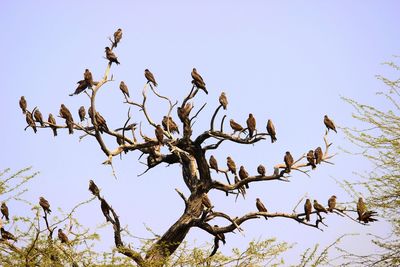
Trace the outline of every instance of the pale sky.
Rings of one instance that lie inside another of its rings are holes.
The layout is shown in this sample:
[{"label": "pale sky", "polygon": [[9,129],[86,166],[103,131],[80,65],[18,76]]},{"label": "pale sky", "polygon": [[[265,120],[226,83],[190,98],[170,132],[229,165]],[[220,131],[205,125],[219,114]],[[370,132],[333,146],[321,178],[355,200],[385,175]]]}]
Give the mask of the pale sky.
[{"label": "pale sky", "polygon": [[[185,205],[173,189],[178,188],[188,196],[178,165],[167,168],[164,164],[137,178],[146,168],[136,160],[141,154],[134,152],[113,161],[119,180],[114,179],[109,168],[100,164],[106,159],[95,140],[86,138],[79,142],[79,132],[70,137],[64,130],[54,139],[50,129],[40,129],[36,135],[30,130],[24,131],[26,123],[17,102],[22,94],[27,98],[29,109],[38,106],[46,119],[49,112],[57,115],[61,102],[67,105],[76,120],[78,107],[90,105],[85,94],[69,98],[85,68],[89,68],[96,79],[103,75],[107,62],[104,58],[104,47],[109,45],[108,37],[118,28],[123,28],[123,39],[115,51],[122,65],[111,68],[115,81],[104,85],[98,96],[97,107],[111,128],[120,127],[125,121],[128,108],[118,87],[122,79],[128,85],[133,100],[141,101],[141,91],[145,82],[143,71],[148,67],[157,78],[159,92],[180,103],[191,87],[190,71],[195,66],[206,81],[210,95],[201,94],[195,100],[195,107],[199,108],[207,101],[207,106],[199,116],[194,127],[195,135],[206,130],[211,116],[218,104],[218,96],[225,90],[229,101],[227,116],[244,124],[249,112],[255,115],[259,129],[264,130],[269,117],[274,121],[278,140],[275,144],[265,141],[253,146],[247,146],[224,143],[219,151],[213,152],[221,166],[225,166],[225,157],[230,154],[239,166],[243,164],[250,173],[256,173],[256,167],[262,162],[270,173],[273,166],[283,161],[284,152],[290,150],[296,159],[310,149],[323,145],[323,115],[327,114],[341,127],[359,125],[351,116],[352,109],[339,97],[344,96],[382,107],[385,103],[374,94],[386,88],[374,76],[378,74],[391,74],[390,70],[381,64],[399,54],[400,41],[398,12],[400,7],[399,1],[334,1],[229,1],[66,1],[0,1],[0,29],[3,34],[0,48],[3,52],[1,110],[3,150],[1,169],[10,167],[14,172],[29,165],[41,173],[31,185],[26,197],[34,203],[43,194],[54,208],[70,209],[78,202],[91,197],[87,189],[88,179],[94,179],[105,197],[117,211],[123,224],[136,236],[150,237],[145,224],[161,235],[182,213]],[[226,198],[224,192],[210,192],[210,198],[216,208],[234,217],[255,210],[255,198],[260,197],[270,211],[290,212],[304,193],[323,204],[334,193],[340,202],[355,201],[337,185],[334,179],[355,181],[359,179],[353,172],[370,172],[371,165],[359,157],[346,154],[339,147],[355,151],[339,129],[338,134],[330,134],[331,152],[338,152],[333,165],[324,164],[311,173],[311,178],[299,172],[292,173],[291,183],[265,182],[251,184],[246,199]],[[227,234],[227,244],[220,250],[227,252],[234,247],[244,248],[251,239],[275,237],[279,240],[297,244],[284,260],[289,263],[297,262],[302,251],[318,242],[323,246],[331,243],[339,236],[346,233],[362,233],[357,237],[348,238],[342,246],[367,254],[375,250],[367,238],[368,233],[387,235],[391,229],[384,221],[365,227],[342,217],[330,215],[325,222],[330,226],[322,232],[285,219],[255,220],[244,223],[245,237],[239,234]],[[98,202],[94,202],[77,212],[82,224],[93,227],[105,222]],[[148,103],[152,118],[160,122],[168,107],[166,103],[150,96]],[[97,249],[106,250],[113,246],[112,230],[110,225],[101,231],[102,241]],[[202,243],[214,239],[202,230],[192,229],[187,240]],[[19,204],[9,202],[11,215],[30,213]],[[133,120],[137,122],[145,119],[133,106]],[[151,137],[153,129],[144,126],[144,131]],[[224,181],[225,177],[213,175],[214,179]],[[137,247],[138,241],[134,240],[132,245]],[[175,110],[172,115],[178,121]]]}]

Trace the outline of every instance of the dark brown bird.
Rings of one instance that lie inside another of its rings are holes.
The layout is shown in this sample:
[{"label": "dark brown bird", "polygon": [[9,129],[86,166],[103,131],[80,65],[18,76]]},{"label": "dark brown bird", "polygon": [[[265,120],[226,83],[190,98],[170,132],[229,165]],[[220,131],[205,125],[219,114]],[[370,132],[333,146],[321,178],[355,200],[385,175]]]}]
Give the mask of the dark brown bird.
[{"label": "dark brown bird", "polygon": [[225,111],[227,108],[228,102],[225,92],[222,92],[219,98],[219,102],[223,107]]},{"label": "dark brown bird", "polygon": [[187,119],[193,107],[191,103],[186,103],[184,107],[183,108],[179,107],[177,109],[178,117],[179,117],[181,121],[185,121],[185,119]]},{"label": "dark brown bird", "polygon": [[119,87],[123,94],[125,98],[129,98],[130,97],[128,88],[126,84],[125,84],[123,80],[122,82],[121,80],[120,85]]},{"label": "dark brown bird", "polygon": [[21,97],[19,101],[19,105],[24,115],[26,113],[27,107],[27,103],[24,96],[21,96]]},{"label": "dark brown bird", "polygon": [[271,140],[271,143],[275,143],[273,142],[277,141],[276,135],[276,131],[273,122],[272,124],[272,120],[269,119],[267,123],[267,131],[270,136]]},{"label": "dark brown bird", "polygon": [[106,121],[102,115],[97,111],[96,112],[96,122],[98,126],[98,128],[101,133],[106,132],[110,131],[109,130],[108,127],[106,123]]},{"label": "dark brown bird", "polygon": [[313,206],[315,210],[316,210],[318,214],[321,212],[327,213],[327,211],[324,206],[323,206],[316,201],[318,200],[314,200],[314,202]]},{"label": "dark brown bird", "polygon": [[49,125],[53,132],[53,135],[56,136],[57,136],[57,127],[54,125],[56,125],[56,121],[52,114],[50,113],[48,117],[48,123],[51,125]]},{"label": "dark brown bird", "polygon": [[121,41],[122,37],[122,29],[120,28],[118,28],[116,32],[114,34],[114,38],[113,47],[115,47],[116,48],[118,43]]},{"label": "dark brown bird", "polygon": [[250,113],[248,118],[247,121],[246,121],[249,132],[249,137],[252,138],[254,133],[256,129],[256,121],[253,115],[253,114]]},{"label": "dark brown bird", "polygon": [[62,103],[60,109],[59,113],[61,117],[65,119],[67,125],[69,130],[69,134],[73,134],[73,118],[71,113],[67,107],[63,104]]},{"label": "dark brown bird", "polygon": [[203,193],[202,200],[202,205],[206,208],[211,210],[212,206],[212,204],[209,198],[208,197],[207,193]]},{"label": "dark brown bird", "polygon": [[336,205],[336,201],[337,197],[334,195],[333,195],[329,198],[328,203],[328,210],[329,212],[333,212],[334,208],[335,210]]},{"label": "dark brown bird", "polygon": [[34,131],[35,134],[37,131],[36,125],[33,118],[32,114],[27,109],[26,114],[26,121],[29,127],[30,126]]},{"label": "dark brown bird", "polygon": [[157,125],[155,130],[155,134],[158,141],[161,146],[163,143],[164,132],[161,126],[162,125]]},{"label": "dark brown bird", "polygon": [[330,129],[334,131],[336,132],[334,133],[337,133],[336,128],[332,120],[327,117],[329,116],[325,115],[324,118],[324,123],[328,130],[329,131]]},{"label": "dark brown bird", "polygon": [[105,47],[106,57],[109,61],[110,64],[114,63],[113,62],[117,64],[118,65],[121,63],[119,62],[117,57],[109,47]]},{"label": "dark brown bird", "polygon": [[365,211],[361,216],[360,218],[359,216],[359,221],[361,221],[365,223],[373,222],[375,221],[379,221],[376,219],[372,217],[377,215],[377,212],[373,211]]},{"label": "dark brown bird", "polygon": [[112,222],[112,220],[110,216],[110,207],[107,202],[103,199],[101,199],[101,209],[104,216],[106,217],[106,221],[108,222]]},{"label": "dark brown bird", "polygon": [[8,222],[9,220],[9,210],[5,202],[4,201],[1,205],[1,208],[0,209],[2,214],[2,218],[5,217]]},{"label": "dark brown bird", "polygon": [[87,69],[85,69],[84,76],[84,81],[86,82],[87,86],[92,87],[94,85],[93,76],[92,78],[92,73]]},{"label": "dark brown bird", "polygon": [[74,92],[74,93],[69,94],[69,96],[77,95],[84,91],[84,90],[88,88],[89,85],[87,84],[85,80],[81,80],[77,82],[78,85]]},{"label": "dark brown bird", "polygon": [[[259,212],[266,212],[266,213],[268,212],[266,208],[259,198],[256,198],[256,206]],[[265,217],[266,221],[268,218],[266,215]]]},{"label": "dark brown bird", "polygon": [[323,153],[321,147],[317,147],[314,152],[315,162],[316,164],[320,164],[322,160],[323,156]]},{"label": "dark brown bird", "polygon": [[211,169],[214,169],[217,173],[219,172],[218,165],[217,161],[213,155],[211,155],[209,159],[209,164]]},{"label": "dark brown bird", "polygon": [[78,111],[78,114],[81,122],[85,120],[86,112],[85,107],[83,106],[81,106]]},{"label": "dark brown bird", "polygon": [[[239,173],[239,177],[241,180],[246,179],[249,175],[247,171],[245,170],[244,166],[240,166]],[[248,190],[249,186],[248,184],[247,184],[245,186]]]},{"label": "dark brown bird", "polygon": [[49,214],[51,213],[50,206],[49,202],[43,197],[40,197],[39,200],[39,204],[43,209],[45,213]]},{"label": "dark brown bird", "polygon": [[198,88],[203,90],[207,95],[208,93],[208,92],[205,86],[206,85],[203,79],[199,73],[197,72],[196,68],[193,68],[191,75],[193,79],[192,83]]},{"label": "dark brown bird", "polygon": [[95,196],[99,197],[100,190],[99,189],[96,184],[95,184],[93,180],[90,180],[89,183],[89,188],[88,188],[91,193]]},{"label": "dark brown bird", "polygon": [[266,172],[266,171],[265,167],[261,164],[257,167],[257,171],[261,176],[265,176]]},{"label": "dark brown bird", "polygon": [[358,220],[361,221],[363,214],[367,211],[365,202],[364,201],[362,197],[360,197],[358,201],[357,206]]},{"label": "dark brown bird", "polygon": [[36,109],[34,112],[34,117],[36,122],[39,122],[42,127],[44,127],[44,123],[42,115],[40,111],[38,110],[40,109]]},{"label": "dark brown bird", "polygon": [[316,167],[314,155],[314,151],[313,150],[309,150],[309,152],[308,152],[306,157],[307,159],[307,160],[312,167],[312,169],[315,169]]},{"label": "dark brown bird", "polygon": [[67,235],[64,233],[63,233],[62,229],[58,229],[58,237],[62,244],[63,243],[68,244],[69,242]]},{"label": "dark brown bird", "polygon": [[168,131],[168,128],[167,128],[169,125],[169,130],[172,134],[173,133],[175,132],[179,134],[179,129],[177,125],[173,120],[172,117],[163,116],[162,125],[165,131]]},{"label": "dark brown bird", "polygon": [[230,125],[231,127],[234,131],[233,135],[234,134],[237,132],[240,132],[244,130],[244,128],[239,124],[232,119],[230,119]]},{"label": "dark brown bird", "polygon": [[304,205],[304,211],[306,215],[306,221],[308,221],[309,223],[310,219],[310,215],[312,211],[312,205],[310,199],[306,199],[306,201]]},{"label": "dark brown bird", "polygon": [[294,162],[293,158],[289,151],[288,151],[285,153],[284,160],[286,167],[286,172],[289,173],[291,172],[291,168]]},{"label": "dark brown bird", "polygon": [[232,172],[231,173],[236,175],[236,167],[235,163],[229,155],[227,158],[227,162],[228,170]]},{"label": "dark brown bird", "polygon": [[146,80],[147,78],[147,83],[151,82],[153,85],[157,87],[158,86],[157,82],[156,82],[153,74],[147,69],[146,68],[144,73],[145,75]]},{"label": "dark brown bird", "polygon": [[2,227],[1,226],[0,232],[1,230],[1,235],[2,239],[6,240],[10,240],[17,241],[17,240],[11,233],[7,231]]}]

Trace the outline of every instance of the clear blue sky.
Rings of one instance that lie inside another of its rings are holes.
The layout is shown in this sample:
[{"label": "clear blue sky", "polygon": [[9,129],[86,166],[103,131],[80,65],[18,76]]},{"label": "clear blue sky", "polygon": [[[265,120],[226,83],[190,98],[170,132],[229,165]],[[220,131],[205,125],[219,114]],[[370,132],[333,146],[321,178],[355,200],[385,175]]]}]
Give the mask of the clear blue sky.
[{"label": "clear blue sky", "polygon": [[[2,53],[1,75],[2,83],[0,113],[2,124],[2,157],[1,169],[9,167],[15,170],[31,165],[41,173],[26,196],[35,202],[40,195],[45,196],[53,206],[68,210],[77,202],[90,197],[87,187],[88,179],[94,179],[101,188],[102,192],[119,213],[121,221],[137,236],[148,236],[144,223],[161,235],[180,215],[185,207],[173,188],[178,188],[187,194],[178,166],[167,168],[161,166],[138,178],[145,167],[136,161],[140,153],[130,153],[121,160],[113,159],[119,180],[112,178],[110,169],[100,164],[106,159],[95,141],[87,138],[80,142],[77,133],[70,137],[65,130],[54,139],[50,130],[39,130],[37,134],[23,131],[26,124],[18,105],[19,96],[25,95],[30,109],[37,105],[46,118],[48,113],[58,114],[60,103],[67,104],[76,119],[79,106],[89,104],[86,95],[69,97],[85,68],[90,68],[96,80],[105,70],[104,47],[109,44],[107,38],[119,27],[123,29],[123,39],[116,51],[122,65],[111,68],[116,82],[106,84],[99,93],[97,106],[113,129],[125,122],[128,107],[122,104],[123,98],[118,88],[119,80],[125,80],[133,99],[139,100],[144,82],[143,70],[148,67],[158,79],[160,92],[180,101],[190,88],[190,71],[195,66],[206,81],[210,94],[197,97],[195,105],[198,109],[204,102],[208,103],[195,124],[195,134],[207,128],[211,114],[217,105],[220,92],[225,91],[229,99],[228,117],[244,123],[249,112],[255,114],[259,129],[265,129],[267,118],[272,118],[277,129],[278,142],[272,145],[268,142],[246,147],[225,143],[215,155],[223,167],[227,155],[231,155],[239,166],[244,165],[253,174],[257,165],[263,163],[270,172],[273,165],[282,162],[284,152],[288,150],[296,157],[309,150],[323,144],[323,115],[328,114],[340,126],[358,125],[351,117],[351,108],[341,100],[340,96],[355,98],[361,101],[381,106],[383,101],[375,96],[375,92],[386,89],[374,76],[388,72],[380,63],[399,53],[399,1],[307,1],[225,1],[65,1],[0,1],[0,27],[3,37],[0,46]],[[335,164],[318,167],[309,178],[300,173],[293,173],[292,183],[267,182],[252,185],[245,200],[241,199],[236,203],[221,192],[211,192],[210,197],[217,208],[235,217],[255,209],[255,198],[260,197],[271,211],[290,211],[304,193],[325,203],[331,194],[337,194],[339,202],[353,201],[332,179],[358,180],[353,172],[369,171],[370,165],[361,159],[341,152],[337,147],[352,148],[341,131],[336,135],[331,135],[332,151],[340,152],[334,159]],[[274,237],[299,244],[286,260],[296,263],[298,253],[318,242],[325,246],[344,233],[361,232],[361,236],[348,239],[343,245],[368,254],[374,249],[366,240],[366,233],[386,234],[391,230],[384,222],[365,227],[337,216],[329,216],[326,222],[330,227],[321,232],[284,219],[256,220],[243,224],[246,236],[228,234],[224,253],[234,247],[243,247],[250,239]],[[84,225],[95,226],[105,222],[97,203],[92,203],[77,214]],[[161,120],[168,106],[150,97],[149,108],[154,119]],[[211,236],[199,230],[191,230],[188,240],[211,241]],[[111,227],[103,231],[101,250],[113,246]],[[134,120],[140,122],[144,116],[135,110]],[[10,205],[13,214],[26,212]],[[148,136],[154,131],[147,128]]]}]

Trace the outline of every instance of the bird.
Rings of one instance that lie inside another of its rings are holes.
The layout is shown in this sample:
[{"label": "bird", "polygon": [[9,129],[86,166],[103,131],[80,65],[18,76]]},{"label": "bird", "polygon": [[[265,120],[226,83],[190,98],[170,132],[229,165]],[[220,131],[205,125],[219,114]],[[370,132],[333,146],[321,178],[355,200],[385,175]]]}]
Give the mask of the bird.
[{"label": "bird", "polygon": [[96,184],[95,184],[93,180],[90,180],[89,183],[89,188],[88,188],[91,193],[95,196],[99,197],[100,190],[99,189]]},{"label": "bird", "polygon": [[[213,249],[209,256],[207,257],[209,258],[215,255],[219,247],[219,243],[220,239],[222,241],[224,245],[226,244],[225,237],[224,233],[220,232],[222,233],[215,234],[214,240],[214,244]],[[214,228],[218,228],[218,225],[214,225]]]},{"label": "bird", "polygon": [[222,92],[219,98],[219,102],[222,106],[225,111],[227,108],[228,102],[225,92]]},{"label": "bird", "polygon": [[362,197],[359,197],[357,205],[358,220],[361,221],[362,219],[363,214],[367,211],[365,202],[364,201]]},{"label": "bird", "polygon": [[129,98],[130,97],[128,88],[126,84],[125,84],[123,80],[122,82],[121,80],[120,85],[119,87],[123,94],[125,98]]},{"label": "bird", "polygon": [[229,155],[227,158],[227,161],[228,171],[231,171],[232,174],[236,174],[236,167],[235,163]]},{"label": "bird", "polygon": [[359,221],[363,221],[361,222],[367,223],[377,221],[379,221],[371,216],[376,216],[377,214],[377,212],[373,211],[365,211],[361,216],[359,219]]},{"label": "bird", "polygon": [[284,160],[286,167],[286,172],[290,173],[291,172],[291,168],[294,162],[293,158],[289,151],[286,151],[284,158]]},{"label": "bird", "polygon": [[196,68],[193,68],[191,74],[191,75],[193,79],[192,83],[198,88],[203,90],[207,95],[208,93],[208,92],[205,86],[206,85],[203,79],[199,73],[197,72]]},{"label": "bird", "polygon": [[26,121],[29,127],[31,127],[33,130],[35,134],[37,131],[36,125],[33,119],[32,114],[31,112],[27,111],[26,112]]},{"label": "bird", "polygon": [[39,200],[39,204],[43,209],[45,213],[49,214],[51,213],[50,206],[49,202],[43,197],[40,197]]},{"label": "bird", "polygon": [[265,176],[266,172],[266,171],[265,167],[261,164],[257,167],[257,171],[261,176]]},{"label": "bird", "polygon": [[268,119],[267,126],[267,131],[271,138],[271,143],[275,143],[273,142],[277,141],[276,135],[276,131],[273,122],[272,124],[272,120]]},{"label": "bird", "polygon": [[105,47],[106,57],[109,61],[110,66],[113,62],[117,64],[118,65],[121,63],[119,62],[117,57],[109,47]]},{"label": "bird", "polygon": [[212,206],[212,204],[209,198],[208,197],[207,193],[203,193],[202,198],[202,205],[207,209],[211,210]]},{"label": "bird", "polygon": [[214,169],[217,173],[219,172],[218,165],[216,158],[212,155],[211,155],[209,159],[209,164],[211,169]]},{"label": "bird", "polygon": [[317,200],[314,200],[313,206],[315,210],[316,210],[318,214],[321,212],[327,213],[327,210],[320,204],[319,204]]},{"label": "bird", "polygon": [[1,226],[0,232],[1,230],[1,235],[2,239],[6,240],[10,240],[17,241],[17,240],[11,233],[7,231],[2,227]]},{"label": "bird", "polygon": [[321,147],[317,147],[314,152],[315,163],[318,164],[320,164],[322,160],[323,156],[322,150]]},{"label": "bird", "polygon": [[165,131],[168,131],[168,126],[170,132],[173,133],[175,132],[179,134],[179,129],[177,125],[173,120],[172,117],[163,116],[162,125]]},{"label": "bird", "polygon": [[[247,171],[245,170],[244,166],[240,166],[239,173],[239,177],[241,180],[246,179],[249,175]],[[250,188],[249,187],[249,185],[247,184],[245,184],[246,189]]]},{"label": "bird", "polygon": [[249,132],[249,137],[252,138],[254,133],[256,129],[256,121],[252,113],[250,113],[248,118],[247,121],[246,121]]},{"label": "bird", "polygon": [[1,205],[1,208],[0,209],[2,214],[2,218],[5,217],[8,222],[9,220],[9,210],[5,202],[4,201]]},{"label": "bird", "polygon": [[101,133],[106,132],[108,132],[109,131],[108,127],[106,123],[106,121],[102,115],[97,111],[96,112],[96,122],[98,126],[98,128]]},{"label": "bird", "polygon": [[155,134],[157,139],[159,143],[159,144],[163,144],[163,140],[164,132],[161,126],[162,125],[157,125],[155,130]]},{"label": "bird", "polygon": [[336,204],[336,198],[338,198],[334,195],[333,195],[329,198],[328,203],[328,210],[329,212],[333,212],[334,208],[335,210]]},{"label": "bird", "polygon": [[24,115],[26,112],[27,108],[27,104],[26,100],[24,96],[21,96],[20,100],[19,101],[19,105]]},{"label": "bird", "polygon": [[54,125],[56,125],[56,121],[54,117],[51,113],[49,113],[48,120],[49,125],[53,132],[53,135],[56,136],[57,136],[57,127]]},{"label": "bird", "polygon": [[244,128],[239,124],[232,119],[230,119],[230,125],[233,130],[234,130],[233,134],[234,134],[239,131],[240,132],[244,130]]},{"label": "bird", "polygon": [[62,244],[63,243],[68,244],[69,242],[67,235],[64,233],[63,233],[62,229],[58,229],[58,237]]},{"label": "bird", "polygon": [[73,93],[69,94],[69,96],[77,95],[84,91],[89,86],[86,82],[85,80],[81,80],[77,82],[78,86],[77,87]]},{"label": "bird", "polygon": [[193,107],[191,103],[186,103],[184,107],[178,107],[177,110],[178,117],[179,117],[181,121],[185,121],[188,117]]},{"label": "bird", "polygon": [[156,82],[153,74],[147,69],[146,68],[144,73],[145,75],[146,80],[147,78],[147,83],[151,83],[150,82],[155,86],[157,87],[158,86],[157,82]]},{"label": "bird", "polygon": [[107,223],[108,222],[112,222],[112,220],[110,216],[110,207],[108,203],[102,198],[101,199],[101,209],[103,214],[106,218]]},{"label": "bird", "polygon": [[336,128],[332,120],[327,117],[329,116],[325,115],[324,116],[324,123],[327,128],[328,132],[331,128],[331,130],[335,131],[336,134],[337,132]]},{"label": "bird", "polygon": [[67,124],[69,130],[69,134],[73,134],[73,118],[71,113],[67,107],[63,104],[61,104],[60,110],[59,112],[60,116],[66,120],[66,124]]},{"label": "bird", "polygon": [[[266,213],[268,212],[264,205],[259,198],[256,198],[256,206],[259,212],[266,212]],[[265,217],[266,221],[268,219],[266,215]]]},{"label": "bird", "polygon": [[306,201],[304,205],[304,211],[306,215],[306,221],[310,221],[310,215],[312,211],[312,205],[310,199],[306,199]]},{"label": "bird", "polygon": [[113,47],[115,47],[116,48],[118,43],[119,43],[122,38],[122,29],[120,28],[119,27],[115,33],[114,31],[114,38]]},{"label": "bird", "polygon": [[85,107],[83,106],[81,106],[78,111],[78,114],[81,122],[85,120],[86,112]]},{"label": "bird", "polygon": [[[226,244],[225,236],[224,233],[220,232],[222,233],[218,233],[216,236],[217,238],[223,242],[223,244]],[[218,225],[214,225],[214,227],[218,228]]]},{"label": "bird", "polygon": [[314,155],[314,151],[313,150],[309,150],[309,151],[306,156],[307,160],[312,167],[312,169],[315,169],[316,167]]},{"label": "bird", "polygon": [[84,79],[88,87],[92,87],[94,84],[94,83],[93,79],[92,74],[89,70],[90,69],[85,69],[84,75]]},{"label": "bird", "polygon": [[42,127],[44,127],[44,123],[42,115],[40,111],[38,110],[40,109],[37,109],[34,111],[34,115],[33,113],[36,122],[39,122]]}]

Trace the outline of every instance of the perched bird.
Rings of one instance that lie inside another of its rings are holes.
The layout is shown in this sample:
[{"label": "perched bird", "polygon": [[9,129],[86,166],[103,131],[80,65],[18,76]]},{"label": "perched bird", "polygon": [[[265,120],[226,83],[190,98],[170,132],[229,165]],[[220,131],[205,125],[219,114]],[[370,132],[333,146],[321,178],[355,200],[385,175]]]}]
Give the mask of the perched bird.
[{"label": "perched bird", "polygon": [[11,233],[7,231],[2,227],[1,226],[0,232],[1,230],[1,235],[2,239],[6,240],[10,240],[17,241],[17,240]]},{"label": "perched bird", "polygon": [[96,122],[98,126],[98,128],[101,133],[106,132],[110,131],[109,130],[108,127],[106,123],[106,121],[102,115],[97,111],[96,112]]},{"label": "perched bird", "polygon": [[175,132],[179,134],[179,129],[177,125],[173,120],[172,117],[163,116],[162,125],[165,131],[168,131],[168,128],[167,128],[169,125],[169,130],[172,134],[173,133]]},{"label": "perched bird", "polygon": [[265,176],[266,172],[266,171],[265,167],[261,164],[257,167],[257,171],[261,176]]},{"label": "perched bird", "polygon": [[218,165],[217,161],[213,155],[211,155],[209,161],[210,168],[215,170],[218,173],[219,172]]},{"label": "perched bird", "polygon": [[[224,233],[220,232],[222,233],[215,234],[214,240],[214,244],[213,249],[209,256],[207,257],[209,258],[215,255],[219,247],[219,243],[220,239],[222,241],[224,245],[226,244],[225,237]],[[214,228],[218,228],[218,225],[214,225]]]},{"label": "perched bird", "polygon": [[69,134],[73,134],[73,118],[71,113],[67,107],[63,104],[61,104],[60,110],[59,112],[60,116],[66,120],[66,124],[67,124],[69,130]]},{"label": "perched bird", "polygon": [[33,119],[33,117],[31,113],[31,111],[30,113],[27,109],[26,114],[26,121],[29,127],[31,127],[34,131],[35,134],[37,131],[36,125]]},{"label": "perched bird", "polygon": [[39,122],[42,127],[44,127],[44,123],[42,115],[40,111],[38,110],[40,109],[36,109],[34,112],[34,117],[36,122]]},{"label": "perched bird", "polygon": [[88,188],[91,193],[95,196],[99,197],[100,190],[99,189],[96,184],[95,184],[93,180],[90,180],[89,183],[89,188]]},{"label": "perched bird", "polygon": [[[223,244],[226,244],[225,236],[224,233],[220,232],[222,233],[218,233],[216,236],[217,238],[223,242]],[[215,228],[218,228],[218,225],[214,225]]]},{"label": "perched bird", "polygon": [[58,229],[58,237],[62,244],[63,243],[68,244],[69,242],[67,235],[64,233],[63,233],[62,229]]},{"label": "perched bird", "polygon": [[252,138],[254,133],[256,129],[256,121],[253,115],[253,114],[250,113],[248,118],[247,121],[246,121],[249,132],[249,137]]},{"label": "perched bird", "polygon": [[85,80],[81,80],[77,82],[78,85],[74,92],[74,93],[69,94],[69,96],[77,95],[84,91],[89,86]]},{"label": "perched bird", "polygon": [[234,131],[233,135],[234,134],[239,131],[240,132],[244,130],[244,128],[239,124],[232,119],[230,119],[230,125],[231,127]]},{"label": "perched bird", "polygon": [[107,223],[108,222],[112,222],[112,220],[110,216],[110,207],[108,203],[103,199],[101,197],[101,209],[103,213],[103,214],[106,218]]},{"label": "perched bird", "polygon": [[314,152],[315,162],[316,164],[320,164],[322,160],[323,156],[322,150],[321,147],[317,147]]},{"label": "perched bird", "polygon": [[114,38],[113,47],[117,47],[117,45],[120,41],[122,38],[122,29],[120,28],[118,28],[116,32],[114,34]]},{"label": "perched bird", "polygon": [[306,221],[310,221],[310,215],[312,211],[312,205],[310,199],[306,199],[306,201],[304,205],[304,211],[306,215]]},{"label": "perched bird", "polygon": [[57,136],[57,127],[54,125],[56,125],[56,121],[52,114],[50,113],[48,117],[48,123],[51,125],[49,125],[53,132],[53,135],[56,136]]},{"label": "perched bird", "polygon": [[[259,212],[266,212],[266,213],[268,212],[264,205],[259,198],[256,198],[256,206]],[[268,218],[266,215],[265,217],[266,221]]]},{"label": "perched bird", "polygon": [[375,221],[379,221],[376,219],[372,217],[377,215],[377,212],[373,211],[367,211],[363,213],[359,219],[359,221],[361,221],[365,223],[373,222]]},{"label": "perched bird", "polygon": [[324,206],[323,206],[316,201],[318,200],[314,200],[314,202],[313,206],[315,210],[316,210],[318,214],[321,212],[327,213],[327,211]]},{"label": "perched bird", "polygon": [[335,210],[336,204],[336,198],[338,198],[334,195],[333,195],[329,198],[328,203],[328,210],[329,212],[333,212],[334,208]]},{"label": "perched bird", "polygon": [[160,145],[163,144],[163,140],[164,132],[161,126],[162,125],[157,125],[155,130],[155,134],[158,141]]},{"label": "perched bird", "polygon": [[50,206],[49,202],[43,197],[40,197],[39,200],[39,204],[43,209],[45,213],[49,214],[51,213]]},{"label": "perched bird", "polygon": [[316,167],[314,155],[314,151],[313,150],[309,150],[309,152],[308,152],[306,157],[307,159],[307,160],[312,167],[312,169],[315,169]]},{"label": "perched bird", "polygon": [[83,106],[81,106],[78,111],[78,114],[81,122],[85,120],[86,112],[85,107]]},{"label": "perched bird", "polygon": [[130,97],[128,88],[126,84],[125,84],[123,80],[122,82],[121,80],[120,85],[119,87],[123,94],[125,98],[129,98]]},{"label": "perched bird", "polygon": [[1,205],[1,208],[0,209],[2,214],[2,218],[5,217],[8,222],[9,220],[9,210],[5,202],[4,201]]},{"label": "perched bird", "polygon": [[324,118],[324,123],[328,130],[329,131],[330,129],[334,131],[336,132],[334,133],[337,133],[336,128],[332,120],[327,117],[329,116],[325,115]]},{"label": "perched bird", "polygon": [[207,193],[203,193],[202,200],[202,205],[206,208],[211,210],[212,206],[212,204],[209,198],[208,197]]},{"label": "perched bird", "polygon": [[146,80],[147,78],[147,83],[151,82],[153,85],[157,87],[158,86],[157,82],[156,82],[153,74],[147,69],[146,68],[144,73],[145,75]]},{"label": "perched bird", "polygon": [[121,63],[119,62],[117,57],[109,47],[105,47],[106,57],[108,59],[110,64],[114,63],[113,62],[117,64],[117,65]]},{"label": "perched bird", "polygon": [[186,103],[184,107],[178,107],[177,110],[178,117],[179,117],[181,121],[185,121],[185,119],[187,119],[193,107],[191,103]]},{"label": "perched bird", "polygon": [[[245,170],[244,166],[240,166],[239,173],[239,177],[241,180],[246,179],[249,175],[247,171]],[[248,190],[249,186],[248,184],[247,184],[245,186]]]},{"label": "perched bird", "polygon": [[236,167],[235,163],[231,157],[229,155],[227,158],[227,163],[228,169],[232,174],[236,174]]},{"label": "perched bird", "polygon": [[94,85],[93,76],[92,78],[92,73],[87,69],[85,69],[84,75],[84,79],[88,87],[92,87]]},{"label": "perched bird", "polygon": [[363,214],[367,211],[365,202],[364,201],[362,197],[360,197],[358,201],[357,206],[358,220],[361,221]]},{"label": "perched bird", "polygon": [[205,86],[206,85],[203,79],[199,73],[197,72],[196,68],[193,68],[191,75],[193,79],[192,83],[198,88],[203,90],[207,95],[208,93],[208,92]]},{"label": "perched bird", "polygon": [[277,141],[276,135],[276,131],[273,122],[272,124],[272,120],[269,119],[267,123],[267,131],[271,138],[271,143],[275,143],[273,142]]},{"label": "perched bird", "polygon": [[228,102],[225,92],[222,92],[219,98],[219,102],[223,107],[225,111],[227,108]]},{"label": "perched bird", "polygon": [[24,115],[26,113],[27,107],[27,103],[24,96],[21,96],[21,97],[19,101],[19,105]]},{"label": "perched bird", "polygon": [[286,172],[290,173],[291,172],[291,168],[294,162],[293,158],[289,151],[288,151],[285,153],[284,160],[286,167]]}]

